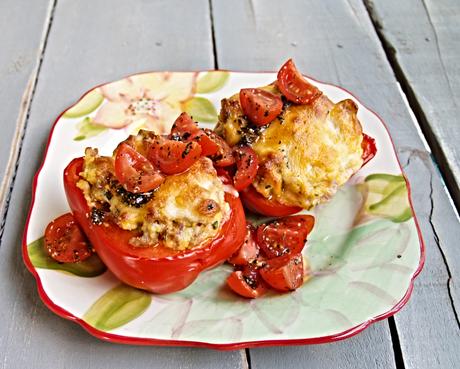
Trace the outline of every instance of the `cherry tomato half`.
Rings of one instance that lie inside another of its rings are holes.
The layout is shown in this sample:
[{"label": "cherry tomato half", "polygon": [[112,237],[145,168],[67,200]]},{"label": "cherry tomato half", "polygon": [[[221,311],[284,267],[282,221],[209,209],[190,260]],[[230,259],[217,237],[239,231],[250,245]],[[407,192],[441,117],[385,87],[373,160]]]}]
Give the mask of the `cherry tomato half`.
[{"label": "cherry tomato half", "polygon": [[247,225],[246,237],[243,243],[236,253],[233,254],[227,261],[234,265],[244,266],[248,264],[254,260],[259,256],[259,248],[255,240],[255,228],[249,222]]},{"label": "cherry tomato half", "polygon": [[220,146],[213,140],[209,137],[205,130],[199,128],[197,124],[187,113],[183,112],[176,120],[171,129],[171,134],[170,132],[169,138],[176,140],[188,142],[194,141],[198,143],[201,147],[201,156],[208,156],[216,154]]},{"label": "cherry tomato half", "polygon": [[242,271],[240,270],[232,272],[227,279],[227,284],[234,292],[243,297],[250,298],[257,298],[261,296],[267,292],[266,288],[261,281],[257,271],[247,268]]},{"label": "cherry tomato half", "polygon": [[216,167],[226,167],[235,164],[235,159],[233,155],[232,150],[225,140],[221,137],[216,134],[210,129],[205,129],[203,130],[210,139],[218,146],[218,150],[214,155],[210,156],[214,163]]},{"label": "cherry tomato half", "polygon": [[165,179],[158,169],[153,166],[151,162],[132,147],[126,143],[122,142],[116,150],[115,163],[115,175],[120,183],[125,187],[127,191],[135,193],[141,193],[150,191],[158,187]]},{"label": "cherry tomato half", "polygon": [[362,146],[363,152],[362,156],[363,162],[363,166],[375,156],[377,151],[375,139],[363,133],[363,137]]},{"label": "cherry tomato half", "polygon": [[276,290],[284,292],[292,291],[300,287],[303,283],[304,279],[303,258],[301,254],[286,255],[268,260],[263,268],[260,269],[259,273],[263,280],[271,287]]},{"label": "cherry tomato half", "polygon": [[246,208],[251,211],[260,214],[268,216],[284,216],[291,215],[297,213],[303,209],[301,207],[286,205],[277,202],[266,198],[261,194],[251,185],[243,190],[240,194],[241,199]]},{"label": "cherry tomato half", "polygon": [[277,83],[278,87],[284,96],[290,101],[299,104],[308,104],[312,102],[323,93],[316,87],[308,82],[297,69],[291,58],[280,69],[277,76]]},{"label": "cherry tomato half", "polygon": [[164,173],[169,175],[180,173],[186,170],[196,162],[201,157],[201,146],[197,143],[192,141],[186,142],[172,140],[161,138],[157,138],[152,144],[149,150],[148,155],[149,160],[153,163]]},{"label": "cherry tomato half", "polygon": [[183,112],[175,121],[171,129],[170,138],[174,139],[179,137],[181,140],[185,140],[193,134],[200,130],[197,124],[193,120],[187,113]]},{"label": "cherry tomato half", "polygon": [[194,141],[198,143],[201,147],[201,155],[204,156],[210,156],[214,155],[218,152],[219,148],[219,146],[217,142],[210,138],[206,132],[206,131],[200,129],[199,131],[193,134],[192,135],[188,140],[189,141]]},{"label": "cherry tomato half", "polygon": [[248,146],[239,146],[233,149],[233,156],[235,157],[237,169],[234,178],[234,186],[236,190],[241,191],[251,185],[255,178],[258,170],[259,165],[258,156],[252,148]]},{"label": "cherry tomato half", "polygon": [[255,88],[249,88],[245,89],[241,89],[239,94],[240,102],[243,112],[249,119],[253,123],[259,126],[262,126],[267,124],[274,120],[282,111],[283,105],[281,98],[271,92]]},{"label": "cherry tomato half", "polygon": [[58,262],[67,263],[72,263],[82,261],[91,256],[92,252],[85,236],[76,223],[72,214],[70,213],[66,213],[49,223],[45,231],[45,249],[49,256]]},{"label": "cherry tomato half", "polygon": [[309,215],[297,215],[278,219],[266,224],[261,224],[257,229],[257,242],[260,248],[268,258],[275,258],[289,253],[294,254],[300,253],[304,247],[308,235],[314,227],[314,217]]}]

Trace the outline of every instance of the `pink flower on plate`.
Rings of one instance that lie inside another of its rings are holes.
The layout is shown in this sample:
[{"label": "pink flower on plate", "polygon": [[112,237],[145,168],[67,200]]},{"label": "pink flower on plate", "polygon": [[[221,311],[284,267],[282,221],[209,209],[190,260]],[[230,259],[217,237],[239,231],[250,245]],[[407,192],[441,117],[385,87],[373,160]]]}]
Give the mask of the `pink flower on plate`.
[{"label": "pink flower on plate", "polygon": [[118,129],[131,126],[135,129],[145,128],[160,134],[169,132],[171,125],[181,112],[181,103],[194,95],[197,73],[188,73],[184,72],[178,73],[162,72],[164,73],[148,73],[132,76],[103,86],[99,88],[106,101],[99,109],[92,122],[102,126]]}]

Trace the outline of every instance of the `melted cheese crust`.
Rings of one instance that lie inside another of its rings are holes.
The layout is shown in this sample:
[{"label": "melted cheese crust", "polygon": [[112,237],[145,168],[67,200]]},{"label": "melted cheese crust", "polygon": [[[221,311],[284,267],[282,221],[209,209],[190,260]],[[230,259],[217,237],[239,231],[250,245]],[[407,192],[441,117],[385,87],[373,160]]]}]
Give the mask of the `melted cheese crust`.
[{"label": "melted cheese crust", "polygon": [[230,214],[230,208],[225,199],[224,185],[219,179],[210,159],[206,158],[201,158],[185,172],[167,177],[161,186],[157,188],[144,204],[135,206],[126,202],[120,191],[120,187],[115,178],[113,166],[113,157],[98,157],[96,149],[87,149],[85,154],[83,171],[80,175],[82,179],[76,184],[83,192],[90,208],[105,206],[110,211],[106,217],[125,230],[139,230],[141,235],[132,239],[131,243],[138,247],[145,247],[161,243],[165,246],[177,250],[182,250],[197,247],[207,240],[216,237],[222,225],[228,218]]},{"label": "melted cheese crust", "polygon": [[228,219],[230,208],[225,199],[224,187],[218,177],[210,159],[203,157],[185,172],[167,177],[165,181],[155,193],[152,200],[147,204],[146,214],[142,227],[143,235],[139,240],[143,243],[148,240],[152,244],[161,241],[168,247],[181,250],[190,248],[190,245],[198,245],[216,236],[221,225]]},{"label": "melted cheese crust", "polygon": [[[264,129],[254,132],[248,130],[249,125],[242,112],[237,95],[222,101],[222,109],[216,132],[225,138],[230,145],[236,145],[249,131],[249,142],[259,157],[260,164],[258,173],[253,185],[264,197],[275,200],[280,203],[309,209],[317,204],[330,198],[362,165],[362,129],[357,117],[357,105],[351,100],[344,100],[335,104],[323,95],[309,105],[286,105],[282,113]],[[276,94],[280,94],[274,84],[263,88]]]}]

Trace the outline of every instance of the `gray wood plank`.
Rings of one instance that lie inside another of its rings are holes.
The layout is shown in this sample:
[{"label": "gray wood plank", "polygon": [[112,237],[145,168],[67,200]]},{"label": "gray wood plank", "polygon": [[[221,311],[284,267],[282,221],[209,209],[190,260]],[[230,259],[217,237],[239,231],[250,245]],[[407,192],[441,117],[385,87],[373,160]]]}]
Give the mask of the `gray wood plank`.
[{"label": "gray wood plank", "polygon": [[[417,129],[418,123],[414,120],[364,6],[359,0],[339,1],[287,1],[283,2],[254,0],[234,2],[213,1],[213,13],[217,54],[220,68],[246,70],[277,70],[285,59],[293,57],[301,70],[321,80],[339,84],[352,91],[368,106],[379,113],[387,125],[396,145],[400,159],[405,165],[405,171],[413,185],[413,197],[415,210],[418,215],[427,251],[427,261],[423,272],[416,282],[412,298],[407,306],[395,318],[406,368],[458,367],[460,363],[460,354],[458,350],[460,338],[455,308],[450,296],[457,294],[458,276],[449,270],[458,262],[458,257],[444,260],[445,255],[455,256],[460,232],[458,218],[441,178]],[[373,349],[360,367],[387,367],[393,356],[387,327],[380,323],[382,327],[378,330],[364,333],[342,344],[347,348],[342,351],[339,345],[332,345],[322,351],[315,351],[316,347],[298,347],[311,361],[319,363],[315,367],[356,367],[346,356],[348,351],[364,352],[358,348],[367,340],[375,343],[380,342],[379,357],[387,359],[376,362],[371,359],[378,351]],[[251,362],[253,367],[274,367],[273,361],[280,349],[269,348],[259,355],[256,350],[251,350]],[[299,357],[304,354],[283,355],[283,366],[288,367],[309,367],[309,362],[299,364]],[[332,355],[334,364],[325,361],[327,355]]]},{"label": "gray wood plank", "polygon": [[460,54],[460,2],[453,0],[411,0],[402,2],[395,0],[374,2],[369,0],[367,4],[375,21],[379,26],[380,35],[391,52],[391,56],[397,66],[410,94],[412,104],[417,107],[418,114],[424,119],[419,120],[427,133],[428,139],[443,171],[457,206],[460,206],[460,149],[458,145],[460,138],[460,70],[458,61]]},{"label": "gray wood plank", "polygon": [[332,368],[336,369],[355,368],[364,368],[368,369],[373,368],[391,368],[395,367],[393,356],[388,354],[389,348],[391,345],[391,337],[386,333],[387,327],[383,324],[377,324],[370,327],[362,333],[347,340],[328,344],[307,346],[259,348],[250,350],[250,355],[251,369],[292,368]]},{"label": "gray wood plank", "polygon": [[[0,235],[6,199],[10,191],[10,186],[14,171],[29,104],[35,84],[38,67],[51,12],[53,0],[43,0],[31,2],[25,0],[5,0],[0,3],[0,23],[4,31],[0,35],[0,100],[2,104],[0,109],[2,116],[2,132],[0,139]],[[28,18],[27,22],[18,22],[26,13],[34,15]]]},{"label": "gray wood plank", "polygon": [[208,1],[204,0],[187,3],[179,1],[134,2],[93,0],[83,1],[60,0],[57,6],[28,123],[18,169],[0,249],[0,310],[5,318],[0,326],[0,368],[98,368],[175,368],[179,367],[196,368],[241,368],[244,364],[244,351],[223,352],[199,349],[144,347],[126,346],[106,343],[93,338],[80,327],[55,315],[46,309],[38,297],[34,280],[23,264],[20,249],[23,228],[30,199],[31,179],[40,162],[52,122],[61,111],[88,89],[97,84],[139,71],[170,69],[188,70],[213,68],[213,60]]}]

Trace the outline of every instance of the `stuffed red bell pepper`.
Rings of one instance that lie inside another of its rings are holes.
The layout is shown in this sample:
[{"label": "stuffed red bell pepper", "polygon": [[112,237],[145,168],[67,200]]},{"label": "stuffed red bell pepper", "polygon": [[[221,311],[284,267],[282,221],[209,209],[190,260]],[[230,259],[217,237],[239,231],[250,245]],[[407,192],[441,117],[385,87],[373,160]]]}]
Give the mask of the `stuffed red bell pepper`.
[{"label": "stuffed red bell pepper", "polygon": [[[100,156],[96,149],[87,149],[83,158],[74,159],[66,168],[64,174],[64,185],[68,201],[75,219],[104,263],[120,280],[129,285],[156,293],[169,293],[183,289],[193,282],[201,271],[211,268],[222,263],[240,247],[245,237],[245,215],[237,192],[218,175],[210,157],[224,149],[205,132],[196,128],[187,116],[180,116],[169,137],[155,135],[151,132],[143,131],[119,144],[112,157]],[[196,132],[180,137],[180,132],[184,132],[184,124]]]}]

